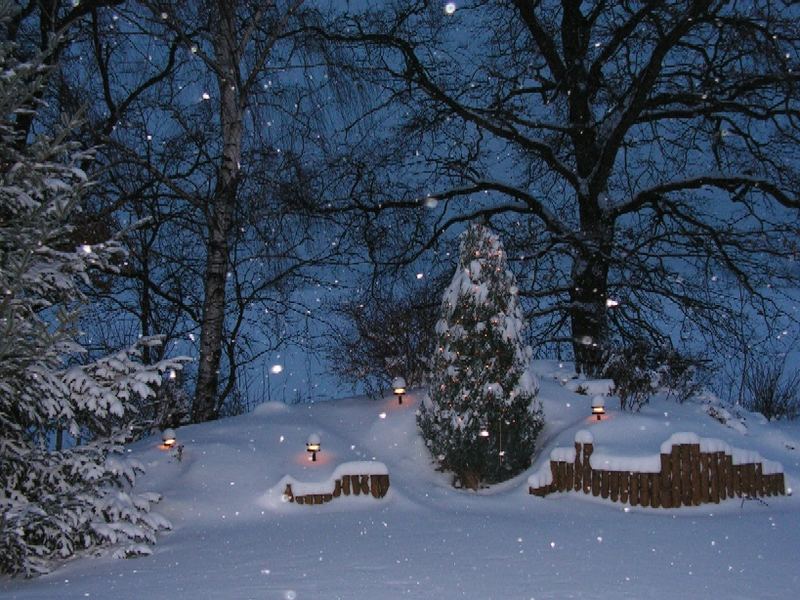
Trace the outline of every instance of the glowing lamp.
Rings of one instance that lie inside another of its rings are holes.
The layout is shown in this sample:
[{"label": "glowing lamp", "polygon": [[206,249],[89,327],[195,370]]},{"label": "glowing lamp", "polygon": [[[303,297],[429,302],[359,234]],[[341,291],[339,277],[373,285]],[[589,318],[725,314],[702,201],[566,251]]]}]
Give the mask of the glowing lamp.
[{"label": "glowing lamp", "polygon": [[605,413],[605,399],[601,396],[595,396],[592,401],[592,414],[595,415],[597,420],[599,421]]},{"label": "glowing lamp", "polygon": [[406,392],[406,383],[403,377],[397,377],[394,378],[392,382],[392,386],[394,394],[398,396],[399,405],[402,404],[403,394],[407,393]]},{"label": "glowing lamp", "polygon": [[311,434],[308,438],[306,444],[306,448],[307,452],[311,453],[311,461],[314,462],[316,461],[316,453],[321,450],[320,437],[316,434]]},{"label": "glowing lamp", "polygon": [[176,434],[174,430],[169,428],[162,431],[162,442],[165,448],[169,449],[175,446],[177,441]]}]

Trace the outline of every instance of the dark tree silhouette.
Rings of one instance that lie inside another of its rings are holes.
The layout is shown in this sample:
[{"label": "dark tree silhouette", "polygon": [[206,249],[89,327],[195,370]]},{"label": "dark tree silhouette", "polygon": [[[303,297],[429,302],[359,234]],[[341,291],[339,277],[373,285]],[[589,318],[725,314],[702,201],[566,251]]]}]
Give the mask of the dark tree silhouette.
[{"label": "dark tree silhouette", "polygon": [[780,314],[780,288],[798,281],[797,259],[800,108],[800,32],[797,5],[788,2],[711,0],[639,1],[478,0],[459,4],[454,13],[446,15],[441,2],[409,1],[342,14],[325,36],[350,50],[351,75],[373,91],[374,101],[347,130],[347,139],[358,139],[359,148],[342,161],[342,175],[353,174],[340,208],[349,218],[360,213],[377,240],[393,220],[403,220],[407,237],[371,253],[379,265],[414,260],[450,231],[481,215],[508,234],[510,254],[523,271],[546,272],[548,276],[520,279],[531,317],[550,317],[540,342],[570,342],[579,370],[596,373],[612,337],[664,336],[665,313],[682,321],[690,334],[720,335],[738,310],[738,298],[726,296],[726,290],[743,290],[752,315]]}]

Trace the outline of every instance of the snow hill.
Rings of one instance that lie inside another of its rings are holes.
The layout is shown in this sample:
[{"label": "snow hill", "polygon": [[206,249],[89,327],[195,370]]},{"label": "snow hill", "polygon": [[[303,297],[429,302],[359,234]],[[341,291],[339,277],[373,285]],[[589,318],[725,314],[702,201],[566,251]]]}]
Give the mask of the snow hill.
[{"label": "snow hill", "polygon": [[[173,523],[173,530],[161,536],[152,556],[125,560],[105,556],[74,560],[49,575],[31,580],[0,578],[0,597],[11,599],[355,599],[434,598],[438,599],[693,598],[759,599],[795,597],[800,589],[800,502],[797,495],[675,509],[637,508],[575,493],[529,496],[527,478],[548,461],[551,448],[571,445],[577,430],[589,429],[598,451],[634,459],[658,453],[661,444],[675,432],[691,432],[751,451],[782,464],[789,489],[800,481],[800,423],[770,423],[751,413],[738,420],[718,406],[656,399],[638,414],[620,414],[608,398],[609,417],[600,423],[589,416],[592,397],[579,394],[556,363],[536,362],[547,425],[539,441],[535,465],[515,479],[479,492],[452,489],[449,475],[435,471],[415,426],[415,410],[422,392],[411,392],[400,406],[394,396],[378,401],[359,398],[292,406],[268,402],[247,415],[177,430],[183,457],[159,448],[161,438],[153,437],[132,445],[129,452],[148,468],[136,490],[160,492],[165,498],[157,509]],[[324,505],[308,506],[287,502],[283,494],[287,480],[306,490],[333,488],[333,478],[351,466],[389,472],[391,486],[386,497],[343,495]],[[321,446],[317,462],[311,462],[304,446],[310,434],[319,434]]]}]

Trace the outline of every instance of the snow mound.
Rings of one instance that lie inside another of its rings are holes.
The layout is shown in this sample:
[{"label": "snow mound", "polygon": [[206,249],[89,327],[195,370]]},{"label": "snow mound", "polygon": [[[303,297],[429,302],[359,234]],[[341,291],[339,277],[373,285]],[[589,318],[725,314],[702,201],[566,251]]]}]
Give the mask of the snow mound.
[{"label": "snow mound", "polygon": [[609,379],[584,380],[578,379],[571,379],[563,384],[565,388],[575,393],[591,396],[608,396],[613,395],[615,387],[613,380]]},{"label": "snow mound", "polygon": [[284,414],[289,412],[289,408],[287,404],[280,402],[264,402],[254,409],[252,414],[261,416],[265,415]]}]

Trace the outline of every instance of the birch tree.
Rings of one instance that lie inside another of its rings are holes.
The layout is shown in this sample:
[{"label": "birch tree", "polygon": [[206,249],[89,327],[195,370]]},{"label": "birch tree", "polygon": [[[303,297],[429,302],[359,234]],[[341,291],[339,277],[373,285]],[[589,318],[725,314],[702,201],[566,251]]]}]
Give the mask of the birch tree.
[{"label": "birch tree", "polygon": [[127,330],[108,336],[165,331],[169,335],[168,347],[198,354],[195,378],[186,378],[195,391],[191,419],[215,419],[224,403],[237,388],[243,366],[271,351],[289,336],[285,323],[303,311],[291,296],[299,281],[310,282],[309,266],[329,260],[339,249],[318,239],[318,229],[292,204],[303,195],[302,152],[314,144],[299,137],[293,128],[314,127],[304,116],[310,110],[319,112],[306,76],[302,42],[295,39],[290,30],[301,17],[302,2],[214,2],[128,2],[112,9],[91,11],[89,22],[64,58],[62,97],[76,105],[90,105],[87,137],[102,145],[100,182],[93,212],[96,222],[108,219],[125,230],[132,251],[125,270],[109,283],[102,310],[123,311],[127,316]]}]

